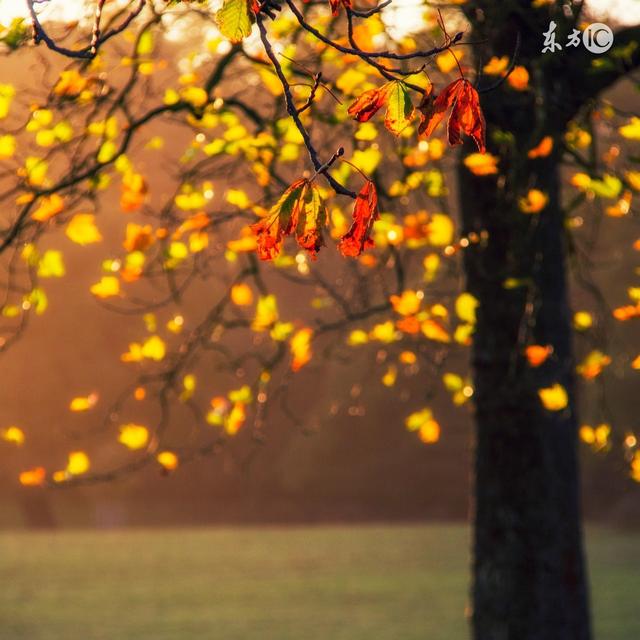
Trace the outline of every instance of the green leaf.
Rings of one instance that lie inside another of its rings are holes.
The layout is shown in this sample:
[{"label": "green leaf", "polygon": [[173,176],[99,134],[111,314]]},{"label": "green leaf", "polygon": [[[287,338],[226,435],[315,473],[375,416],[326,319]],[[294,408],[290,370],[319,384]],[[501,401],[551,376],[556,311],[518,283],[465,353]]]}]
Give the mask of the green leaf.
[{"label": "green leaf", "polygon": [[405,85],[401,82],[397,81],[393,83],[388,95],[386,116],[385,117],[385,125],[388,130],[397,136],[409,125],[414,116],[414,108]]},{"label": "green leaf", "polygon": [[224,0],[222,8],[216,13],[215,20],[222,34],[233,43],[240,42],[251,33],[252,18],[250,14],[249,5],[247,0]]}]

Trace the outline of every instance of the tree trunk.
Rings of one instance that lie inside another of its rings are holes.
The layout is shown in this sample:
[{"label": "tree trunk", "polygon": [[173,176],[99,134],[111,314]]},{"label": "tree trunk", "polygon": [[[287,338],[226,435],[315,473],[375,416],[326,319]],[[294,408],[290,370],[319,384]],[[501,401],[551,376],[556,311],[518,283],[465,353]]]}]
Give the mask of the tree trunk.
[{"label": "tree trunk", "polygon": [[[469,291],[480,300],[473,351],[476,409],[474,578],[472,627],[475,640],[587,640],[590,636],[587,578],[583,556],[577,454],[577,420],[575,412],[571,323],[565,275],[564,226],[559,197],[559,155],[555,152],[545,159],[529,160],[526,153],[545,135],[560,136],[558,131],[541,130],[539,108],[531,100],[508,106],[502,91],[482,97],[490,133],[501,128],[515,137],[488,149],[499,155],[502,178],[473,176],[463,165],[459,171],[463,233],[485,232],[485,240],[464,250]],[[542,406],[538,390],[558,383],[568,392],[569,402],[567,408],[552,412]],[[524,214],[517,203],[532,187],[548,194],[548,205],[538,214]],[[527,344],[551,345],[553,353],[541,367],[531,368],[523,354]]]}]

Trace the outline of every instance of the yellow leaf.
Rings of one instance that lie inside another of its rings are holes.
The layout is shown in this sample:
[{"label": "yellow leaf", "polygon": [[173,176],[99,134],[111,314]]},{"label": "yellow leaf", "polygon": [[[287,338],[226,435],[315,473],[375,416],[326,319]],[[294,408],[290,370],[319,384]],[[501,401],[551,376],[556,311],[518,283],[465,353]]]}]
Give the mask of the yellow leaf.
[{"label": "yellow leaf", "polygon": [[47,250],[42,256],[38,264],[38,276],[43,278],[56,277],[63,277],[65,274],[65,268],[61,251],[55,250]]},{"label": "yellow leaf", "polygon": [[150,337],[142,344],[141,353],[143,357],[156,361],[160,361],[165,357],[166,351],[166,347],[164,341],[159,336],[155,335]]},{"label": "yellow leaf", "polygon": [[395,312],[403,316],[410,316],[416,314],[420,307],[423,296],[418,294],[416,291],[408,290],[403,292],[400,296],[396,295],[391,295],[390,300]]},{"label": "yellow leaf", "polygon": [[353,330],[349,335],[347,339],[347,343],[351,346],[356,346],[360,345],[365,344],[369,341],[369,337],[366,331],[362,330]]},{"label": "yellow leaf", "polygon": [[293,323],[287,322],[276,322],[270,331],[270,335],[273,340],[282,342],[286,340],[294,331],[294,327]]},{"label": "yellow leaf", "polygon": [[483,72],[487,75],[503,75],[507,69],[509,65],[509,56],[503,56],[499,58],[494,55],[489,61],[483,68]]},{"label": "yellow leaf", "polygon": [[226,200],[231,204],[241,209],[246,209],[251,206],[251,202],[245,192],[241,190],[237,189],[229,189],[226,193]]},{"label": "yellow leaf", "polygon": [[143,448],[147,445],[149,438],[149,434],[148,429],[144,426],[132,423],[121,425],[118,441],[131,450],[137,450]]},{"label": "yellow leaf", "polygon": [[106,140],[101,146],[98,152],[97,157],[97,161],[102,164],[108,163],[114,159],[118,152],[118,148],[116,144],[111,140]]},{"label": "yellow leaf", "polygon": [[292,357],[291,367],[292,371],[296,372],[308,363],[312,359],[311,341],[313,334],[312,328],[304,328],[297,331],[292,337],[290,341],[290,347],[293,358]]},{"label": "yellow leaf", "polygon": [[538,393],[541,401],[545,408],[550,411],[559,411],[567,407],[568,403],[568,395],[564,387],[558,383],[556,383],[548,388],[542,388],[538,390]]},{"label": "yellow leaf", "polygon": [[585,311],[579,311],[574,314],[574,328],[578,331],[585,331],[592,327],[593,323],[593,317],[589,312]]},{"label": "yellow leaf", "polygon": [[148,28],[141,33],[138,39],[136,50],[137,55],[141,57],[149,56],[153,52],[154,46],[154,39],[153,34]]},{"label": "yellow leaf", "polygon": [[388,367],[386,372],[382,378],[382,384],[387,387],[391,387],[395,385],[397,377],[397,367],[392,365]]},{"label": "yellow leaf", "polygon": [[239,306],[250,306],[253,302],[253,293],[251,289],[247,284],[243,283],[235,284],[231,289],[231,299],[233,303]]},{"label": "yellow leaf", "polygon": [[523,213],[532,214],[538,213],[544,209],[548,203],[548,195],[537,189],[530,189],[525,198],[520,198],[519,203],[519,208]]},{"label": "yellow leaf", "polygon": [[462,390],[464,386],[464,382],[462,377],[457,374],[451,373],[445,373],[443,376],[443,382],[446,389],[449,393],[454,393]]},{"label": "yellow leaf", "polygon": [[0,431],[0,438],[5,441],[16,445],[20,446],[24,443],[25,439],[25,435],[23,431],[19,427],[15,426],[10,426]]},{"label": "yellow leaf", "polygon": [[272,294],[265,296],[260,296],[257,303],[256,313],[252,325],[252,330],[258,332],[263,332],[268,330],[277,322],[279,317],[276,297]]},{"label": "yellow leaf", "polygon": [[80,475],[86,473],[90,467],[90,461],[86,453],[82,451],[74,451],[69,454],[66,472],[70,475]]},{"label": "yellow leaf", "polygon": [[428,421],[420,427],[418,434],[421,441],[426,444],[432,444],[436,443],[439,439],[440,435],[440,426],[438,422],[432,419]]},{"label": "yellow leaf", "polygon": [[414,365],[417,361],[417,357],[415,353],[411,351],[402,351],[399,356],[399,360],[402,364],[409,365]]},{"label": "yellow leaf", "polygon": [[405,420],[405,424],[406,428],[410,431],[416,431],[420,429],[425,423],[432,419],[432,412],[429,408],[425,408],[421,410],[413,413],[408,416]]},{"label": "yellow leaf", "polygon": [[14,136],[9,134],[0,136],[0,159],[6,159],[11,157],[15,154],[16,148],[16,142]]},{"label": "yellow leaf", "polygon": [[611,357],[598,350],[593,350],[588,354],[583,362],[577,366],[576,370],[584,379],[589,380],[596,378],[603,370],[607,366],[611,363]]},{"label": "yellow leaf", "polygon": [[103,239],[99,230],[95,224],[95,216],[92,214],[76,214],[71,219],[67,225],[65,233],[70,240],[80,245],[85,245],[99,242]]},{"label": "yellow leaf", "polygon": [[152,225],[141,225],[134,223],[128,223],[125,229],[125,239],[123,242],[123,246],[127,252],[139,251],[143,251],[151,245],[154,241]]},{"label": "yellow leaf", "polygon": [[195,231],[189,235],[189,251],[192,253],[199,253],[205,250],[209,245],[209,234],[205,231]]},{"label": "yellow leaf", "polygon": [[224,423],[226,433],[231,436],[236,435],[237,433],[244,424],[246,419],[246,412],[245,405],[239,402],[234,404]]},{"label": "yellow leaf", "polygon": [[90,292],[97,297],[104,299],[110,297],[117,296],[120,292],[120,283],[117,277],[113,276],[103,276],[99,282],[90,287]]},{"label": "yellow leaf", "polygon": [[454,224],[451,218],[447,215],[440,213],[434,213],[431,217],[429,224],[429,241],[432,246],[447,246],[453,241],[454,231]]},{"label": "yellow leaf", "polygon": [[[41,186],[45,183],[47,176],[49,165],[47,161],[41,158],[35,157],[28,157],[25,162],[25,167],[24,172],[28,179],[29,183],[35,186]],[[54,194],[52,196],[43,198],[43,201],[51,201],[52,203],[61,201],[60,197]],[[38,220],[34,213],[33,219]]]},{"label": "yellow leaf", "polygon": [[178,456],[174,453],[170,451],[161,451],[156,457],[156,459],[161,466],[167,471],[172,471],[176,469],[179,465],[179,461]]},{"label": "yellow leaf", "polygon": [[619,133],[625,138],[632,140],[640,140],[640,117],[631,117],[630,122],[626,125],[619,128]]},{"label": "yellow leaf", "polygon": [[435,320],[427,319],[421,325],[421,329],[426,338],[435,341],[444,343],[448,343],[452,340],[449,334],[440,323]]},{"label": "yellow leaf", "polygon": [[233,403],[237,403],[248,404],[253,401],[253,396],[250,385],[244,385],[238,389],[230,391],[228,395],[229,399]]},{"label": "yellow leaf", "polygon": [[6,118],[9,112],[12,100],[15,95],[15,89],[12,85],[8,84],[0,84],[0,120]]},{"label": "yellow leaf", "polygon": [[629,171],[624,174],[629,184],[634,191],[640,192],[640,171]]},{"label": "yellow leaf", "polygon": [[94,392],[85,397],[76,397],[71,400],[69,408],[71,412],[82,412],[87,411],[93,408],[96,404],[99,398],[98,394]]},{"label": "yellow leaf", "polygon": [[58,81],[54,87],[53,92],[58,96],[76,96],[82,93],[88,83],[87,79],[81,76],[77,70],[73,69],[71,70],[63,70],[60,74]]},{"label": "yellow leaf", "polygon": [[181,90],[180,95],[183,100],[195,107],[201,107],[207,104],[209,97],[206,91],[200,87],[190,86],[192,87],[187,87]]},{"label": "yellow leaf", "polygon": [[455,54],[455,57],[451,50],[441,52],[436,58],[436,65],[441,72],[446,74],[457,68],[456,57],[459,62],[464,56],[464,52],[458,49]]},{"label": "yellow leaf", "polygon": [[249,5],[247,0],[224,0],[222,7],[215,15],[215,20],[221,33],[234,44],[240,42],[251,33],[251,21]]},{"label": "yellow leaf", "polygon": [[377,146],[371,146],[366,149],[354,151],[350,162],[364,173],[368,175],[375,171],[382,159],[382,154]]},{"label": "yellow leaf", "polygon": [[390,319],[388,322],[376,324],[371,331],[369,335],[370,339],[379,341],[385,343],[390,343],[395,341],[398,337],[398,333],[394,324]]},{"label": "yellow leaf", "polygon": [[475,175],[482,176],[497,174],[498,170],[497,166],[499,158],[489,153],[471,153],[465,157],[464,162],[465,166]]},{"label": "yellow leaf", "polygon": [[57,194],[51,194],[53,195],[43,197],[38,207],[31,216],[33,220],[40,222],[46,222],[46,221],[62,212],[64,208],[64,200]]},{"label": "yellow leaf", "polygon": [[582,425],[579,430],[579,436],[582,441],[590,445],[595,443],[595,431],[592,426],[586,425]]},{"label": "yellow leaf", "polygon": [[479,304],[478,300],[471,294],[467,292],[464,292],[458,296],[455,303],[455,310],[458,317],[464,322],[472,325],[476,323],[476,310]]},{"label": "yellow leaf", "polygon": [[181,402],[185,402],[190,399],[193,395],[196,389],[197,383],[197,377],[193,374],[187,374],[183,379],[183,389],[181,393],[179,398]]}]

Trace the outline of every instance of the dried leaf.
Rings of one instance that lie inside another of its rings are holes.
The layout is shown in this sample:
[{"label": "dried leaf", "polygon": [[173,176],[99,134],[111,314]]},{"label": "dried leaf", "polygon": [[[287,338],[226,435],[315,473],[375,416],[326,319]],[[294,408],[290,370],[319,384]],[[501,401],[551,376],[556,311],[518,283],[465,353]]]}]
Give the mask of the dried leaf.
[{"label": "dried leaf", "polygon": [[450,107],[451,111],[447,126],[447,130],[449,142],[452,146],[462,143],[462,134],[472,137],[476,144],[480,153],[484,153],[486,149],[485,140],[485,121],[480,106],[478,93],[468,80],[461,78],[448,85],[438,97],[433,99],[430,88],[425,94],[419,108],[422,113],[422,119],[419,129],[419,134],[424,137],[429,137],[443,120]]},{"label": "dried leaf", "polygon": [[359,193],[356,199],[353,212],[353,222],[350,228],[347,232],[341,239],[338,247],[343,256],[347,257],[356,257],[360,255],[364,249],[371,248],[374,244],[370,237],[374,222],[379,218],[377,192],[374,183],[368,180]]},{"label": "dried leaf", "polygon": [[299,246],[306,249],[313,258],[323,244],[322,231],[327,222],[327,212],[318,188],[305,178],[293,183],[284,193],[279,200],[271,209],[267,216],[252,226],[252,231],[256,234],[258,243],[258,255],[263,260],[271,260],[279,255],[284,237],[295,234]]},{"label": "dried leaf", "polygon": [[366,122],[386,103],[390,92],[394,83],[387,83],[379,88],[370,89],[362,94],[352,103],[348,109],[348,114],[352,116],[359,122]]}]

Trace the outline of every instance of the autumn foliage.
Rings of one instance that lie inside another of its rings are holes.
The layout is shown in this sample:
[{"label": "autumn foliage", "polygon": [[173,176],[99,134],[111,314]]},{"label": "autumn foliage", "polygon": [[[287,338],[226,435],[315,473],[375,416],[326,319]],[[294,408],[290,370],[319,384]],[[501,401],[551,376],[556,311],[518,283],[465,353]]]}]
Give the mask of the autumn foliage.
[{"label": "autumn foliage", "polygon": [[[370,385],[389,393],[429,370],[429,392],[410,392],[399,421],[420,444],[435,445],[446,432],[431,401],[441,395],[465,412],[475,392],[470,376],[449,362],[448,355],[470,347],[483,310],[460,278],[464,253],[492,249],[492,236],[482,224],[461,231],[453,211],[452,159],[461,154],[461,170],[484,184],[510,185],[506,162],[543,163],[555,154],[566,162],[566,229],[580,248],[589,225],[625,224],[633,217],[640,185],[637,157],[640,117],[595,102],[587,117],[577,113],[565,132],[535,131],[525,147],[515,148],[511,132],[486,128],[483,106],[489,85],[509,99],[534,98],[531,70],[508,55],[484,59],[480,74],[471,61],[465,29],[450,35],[447,24],[464,24],[465,16],[453,7],[425,12],[425,28],[396,37],[382,16],[385,6],[358,8],[349,0],[314,3],[224,0],[216,12],[197,1],[164,3],[156,12],[134,3],[120,14],[109,7],[60,42],[48,35],[47,24],[22,20],[0,30],[8,66],[38,43],[56,60],[44,91],[0,82],[1,250],[3,289],[0,347],[4,352],[34,329],[27,321],[52,312],[55,279],[77,277],[65,255],[77,249],[94,268],[82,292],[92,303],[135,319],[135,335],[118,343],[115,358],[132,380],[116,399],[99,390],[99,381],[62,399],[73,420],[95,421],[104,414],[110,439],[123,455],[116,471],[152,462],[166,474],[178,469],[183,458],[217,451],[223,442],[250,434],[263,439],[272,397],[280,398],[290,379],[321,365],[324,355],[347,361],[353,349],[371,356]],[[638,374],[640,355],[616,357],[601,339],[609,320],[628,328],[640,318],[640,292],[632,283],[606,310],[581,298],[572,323],[581,345],[575,372],[592,389],[614,370]],[[113,477],[95,461],[91,442],[73,443],[54,469],[44,469],[36,458],[18,479],[27,486]],[[632,429],[618,437],[609,418],[598,413],[580,433],[587,449],[613,450],[617,436],[632,476],[640,481],[638,454]],[[554,345],[532,339],[526,316],[513,366],[540,377],[558,358]],[[546,188],[532,183],[507,195],[521,224],[534,231],[551,207]],[[167,435],[168,407],[189,410],[203,438],[181,449]],[[532,394],[541,411],[562,414],[571,405],[568,390],[554,378],[540,383]],[[16,416],[0,432],[6,446],[29,448],[32,429]],[[523,297],[525,310],[536,293],[528,275],[505,273],[500,289]],[[228,376],[211,389],[205,362],[219,356],[224,362],[208,363]],[[183,306],[195,282],[207,290],[196,310]],[[291,287],[293,304],[276,294],[280,281]],[[596,146],[596,129],[615,136]],[[152,407],[145,420],[134,415],[140,407]],[[636,256],[640,242],[631,240],[627,249]],[[180,40],[181,54],[170,48]]]}]

